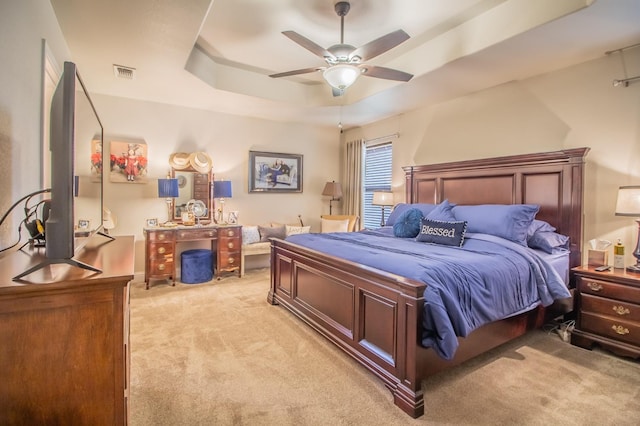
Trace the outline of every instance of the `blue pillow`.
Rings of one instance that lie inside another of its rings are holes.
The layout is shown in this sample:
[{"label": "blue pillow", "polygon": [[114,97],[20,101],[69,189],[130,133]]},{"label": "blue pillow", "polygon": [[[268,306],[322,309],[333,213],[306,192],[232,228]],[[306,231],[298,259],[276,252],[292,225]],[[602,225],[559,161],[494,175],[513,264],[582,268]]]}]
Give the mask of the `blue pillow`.
[{"label": "blue pillow", "polygon": [[416,241],[453,246],[462,247],[464,241],[464,237],[467,229],[467,223],[464,221],[443,221],[424,218],[421,222],[421,226],[420,231],[416,238]]},{"label": "blue pillow", "polygon": [[547,253],[552,254],[569,248],[569,237],[554,232],[540,231],[528,238],[527,242],[529,247],[535,249],[539,249]]},{"label": "blue pillow", "polygon": [[415,238],[419,232],[421,226],[422,212],[417,208],[411,208],[404,211],[398,218],[393,226],[394,236],[402,238]]},{"label": "blue pillow", "polygon": [[489,234],[496,236],[527,246],[528,229],[539,209],[539,205],[522,204],[506,205],[487,204],[483,205],[464,206],[460,205],[453,208],[453,213],[457,220],[463,220],[468,222],[468,232]]},{"label": "blue pillow", "polygon": [[452,208],[456,205],[449,203],[449,200],[444,200],[433,209],[429,214],[425,215],[425,218],[436,220],[445,221],[455,221],[457,220],[452,211]]},{"label": "blue pillow", "polygon": [[557,229],[545,221],[534,219],[528,229],[527,234],[529,238],[537,232],[553,232]]},{"label": "blue pillow", "polygon": [[435,204],[421,203],[408,204],[404,203],[398,203],[394,208],[388,218],[386,222],[386,226],[393,226],[397,220],[400,215],[406,211],[412,208],[416,208],[421,211],[423,216],[425,216],[431,212],[436,206]]}]

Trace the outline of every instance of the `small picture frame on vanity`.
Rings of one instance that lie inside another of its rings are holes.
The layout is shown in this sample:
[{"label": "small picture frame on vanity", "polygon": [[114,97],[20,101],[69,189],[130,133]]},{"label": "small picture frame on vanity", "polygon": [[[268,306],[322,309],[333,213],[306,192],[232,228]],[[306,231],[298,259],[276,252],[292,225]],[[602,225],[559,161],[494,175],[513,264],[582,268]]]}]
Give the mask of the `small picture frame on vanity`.
[{"label": "small picture frame on vanity", "polygon": [[226,221],[230,224],[237,224],[238,222],[239,212],[237,211],[232,211],[228,213],[228,221]]},{"label": "small picture frame on vanity", "polygon": [[88,231],[90,228],[90,221],[85,219],[79,219],[78,221],[77,230],[82,231]]},{"label": "small picture frame on vanity", "polygon": [[147,219],[146,220],[146,227],[157,227],[158,225],[158,219],[156,218],[149,218]]}]

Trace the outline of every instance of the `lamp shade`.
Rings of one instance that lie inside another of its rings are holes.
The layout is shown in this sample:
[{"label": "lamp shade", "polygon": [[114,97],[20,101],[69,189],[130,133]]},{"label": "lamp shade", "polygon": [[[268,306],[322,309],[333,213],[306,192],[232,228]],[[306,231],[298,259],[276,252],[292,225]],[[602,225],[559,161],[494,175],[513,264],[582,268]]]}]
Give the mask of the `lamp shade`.
[{"label": "lamp shade", "polygon": [[357,66],[349,64],[337,64],[326,69],[323,73],[324,78],[330,86],[340,90],[344,90],[353,84],[357,79],[361,72]]},{"label": "lamp shade", "polygon": [[215,198],[232,198],[232,186],[231,181],[224,181],[214,181],[214,190],[213,188]]},{"label": "lamp shade", "polygon": [[179,193],[178,183],[178,179],[172,178],[168,178],[164,179],[158,179],[158,197],[163,198],[172,198],[178,197]]},{"label": "lamp shade", "polygon": [[383,206],[393,206],[393,193],[389,191],[375,191],[373,195],[372,205]]},{"label": "lamp shade", "polygon": [[640,186],[620,186],[618,192],[615,215],[620,216],[640,217]]},{"label": "lamp shade", "polygon": [[103,227],[108,230],[115,228],[117,221],[117,220],[114,214],[107,208],[103,208]]},{"label": "lamp shade", "polygon": [[322,195],[326,196],[330,196],[334,199],[340,199],[343,195],[342,191],[341,184],[334,181],[330,182],[327,182],[323,190]]}]

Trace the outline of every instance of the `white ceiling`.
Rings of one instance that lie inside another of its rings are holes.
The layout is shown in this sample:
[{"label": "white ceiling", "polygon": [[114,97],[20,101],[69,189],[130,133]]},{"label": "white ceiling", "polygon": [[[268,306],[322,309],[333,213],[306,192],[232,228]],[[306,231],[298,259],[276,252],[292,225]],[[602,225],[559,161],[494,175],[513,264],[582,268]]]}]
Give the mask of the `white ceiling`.
[{"label": "white ceiling", "polygon": [[[280,33],[291,29],[326,48],[340,41],[340,19],[334,11],[335,0],[71,0],[50,0],[74,59],[90,92],[284,121],[302,121],[335,126],[340,120],[348,127],[366,124],[435,102],[439,102],[507,82],[522,79],[600,57],[607,52],[640,42],[640,0],[352,0],[350,13],[345,17],[344,42],[357,47],[397,29],[403,29],[412,37],[406,42],[367,62],[415,74],[407,84],[362,76],[342,97],[334,97],[319,73],[276,79],[267,76],[273,73],[324,65],[322,60]],[[135,80],[116,79],[113,64],[136,68]]]}]

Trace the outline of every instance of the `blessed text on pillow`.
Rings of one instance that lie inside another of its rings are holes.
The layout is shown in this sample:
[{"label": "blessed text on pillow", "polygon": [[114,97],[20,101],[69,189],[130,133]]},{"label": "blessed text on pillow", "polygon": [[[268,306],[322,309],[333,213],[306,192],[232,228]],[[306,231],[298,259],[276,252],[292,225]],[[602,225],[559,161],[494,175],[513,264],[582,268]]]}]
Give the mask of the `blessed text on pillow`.
[{"label": "blessed text on pillow", "polygon": [[467,227],[467,223],[463,221],[443,221],[424,218],[421,222],[420,232],[416,238],[416,241],[453,246],[462,247]]}]

